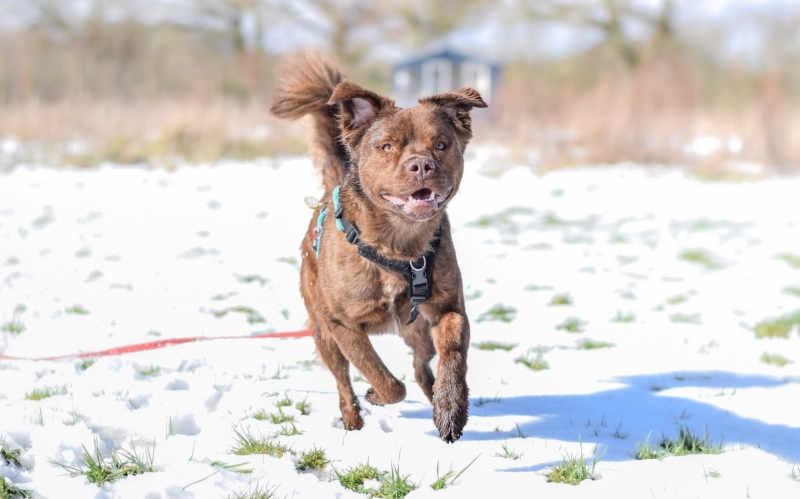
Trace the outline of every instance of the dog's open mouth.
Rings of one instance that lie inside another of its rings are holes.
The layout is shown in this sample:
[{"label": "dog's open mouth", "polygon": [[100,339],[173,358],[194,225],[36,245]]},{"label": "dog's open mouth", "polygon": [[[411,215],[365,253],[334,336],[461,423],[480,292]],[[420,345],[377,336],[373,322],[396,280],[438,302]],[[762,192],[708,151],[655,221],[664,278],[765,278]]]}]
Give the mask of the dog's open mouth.
[{"label": "dog's open mouth", "polygon": [[452,188],[448,188],[446,192],[442,193],[437,193],[429,188],[423,188],[415,191],[406,197],[401,197],[395,196],[387,192],[382,193],[382,197],[404,213],[415,218],[422,219],[426,219],[432,216],[439,210],[439,206],[450,194]]}]

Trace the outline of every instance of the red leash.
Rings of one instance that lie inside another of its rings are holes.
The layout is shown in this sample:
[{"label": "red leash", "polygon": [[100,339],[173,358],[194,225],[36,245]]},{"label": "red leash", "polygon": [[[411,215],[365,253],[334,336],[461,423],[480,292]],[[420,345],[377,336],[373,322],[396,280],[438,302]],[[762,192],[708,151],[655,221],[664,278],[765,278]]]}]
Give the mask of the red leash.
[{"label": "red leash", "polygon": [[83,352],[71,354],[46,357],[32,358],[9,356],[0,354],[0,359],[9,360],[49,361],[76,358],[78,359],[87,358],[92,358],[117,355],[159,349],[169,346],[195,342],[214,340],[241,339],[286,338],[294,338],[309,337],[313,335],[312,330],[301,330],[300,331],[273,333],[268,333],[250,336],[221,336],[199,337],[179,338],[167,339],[131,345],[124,346],[93,352]]}]

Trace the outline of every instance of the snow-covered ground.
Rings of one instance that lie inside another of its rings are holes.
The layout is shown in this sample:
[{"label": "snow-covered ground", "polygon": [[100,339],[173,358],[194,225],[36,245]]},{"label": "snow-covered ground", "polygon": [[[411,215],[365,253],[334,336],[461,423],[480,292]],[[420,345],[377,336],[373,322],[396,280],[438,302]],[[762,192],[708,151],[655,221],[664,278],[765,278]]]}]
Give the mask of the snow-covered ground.
[{"label": "snow-covered ground", "polygon": [[[406,497],[741,497],[764,498],[799,497],[800,483],[790,477],[794,461],[800,461],[800,362],[782,366],[762,362],[763,353],[800,361],[800,336],[795,326],[788,338],[757,339],[753,325],[800,309],[800,270],[791,266],[798,247],[800,179],[765,180],[753,183],[702,183],[677,171],[629,167],[574,169],[538,176],[523,167],[498,176],[477,155],[468,163],[463,188],[448,209],[466,289],[474,345],[489,341],[516,345],[510,350],[469,350],[470,419],[461,440],[449,446],[439,440],[431,420],[431,407],[414,381],[409,349],[395,336],[372,339],[392,372],[407,381],[408,398],[395,406],[373,407],[364,401],[366,426],[357,433],[341,428],[334,379],[316,359],[312,338],[211,340],[96,360],[33,361],[0,359],[0,441],[9,452],[19,449],[19,467],[0,456],[0,473],[39,498],[222,498],[257,485],[276,487],[276,497],[365,497],[343,488],[333,474],[365,462],[385,471],[395,467],[419,488]],[[19,166],[0,179],[0,355],[20,357],[43,357],[186,336],[240,336],[302,329],[306,315],[298,290],[299,243],[311,215],[302,198],[318,193],[318,183],[306,158],[182,167],[175,172],[106,166],[92,171]],[[79,467],[84,446],[92,452],[97,437],[101,451],[155,448],[153,471],[99,487],[53,463]],[[675,435],[682,424],[724,445],[725,453],[635,460],[637,443]],[[252,417],[260,411],[278,413],[277,402],[289,398],[293,405],[281,409],[303,434],[276,438],[293,450],[280,457],[234,454],[236,432],[267,436],[282,430],[279,425]],[[602,455],[592,479],[575,486],[549,482],[545,474],[566,455],[582,452],[589,459]],[[316,447],[332,462],[316,473],[295,470],[299,455]],[[452,485],[438,492],[429,487],[441,472],[461,469],[478,458]],[[515,359],[540,357],[550,368],[535,371]],[[32,401],[25,396],[47,387],[57,395]],[[362,396],[369,386],[353,371],[355,391]],[[303,400],[311,405],[308,416],[295,407]],[[503,446],[521,458],[505,458]]]}]

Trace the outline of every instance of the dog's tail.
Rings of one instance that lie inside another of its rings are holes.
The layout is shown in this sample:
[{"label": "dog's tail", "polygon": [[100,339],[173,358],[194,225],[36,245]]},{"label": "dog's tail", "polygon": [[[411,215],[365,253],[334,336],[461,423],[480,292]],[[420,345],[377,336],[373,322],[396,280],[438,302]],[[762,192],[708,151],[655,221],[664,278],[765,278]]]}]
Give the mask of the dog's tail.
[{"label": "dog's tail", "polygon": [[280,82],[277,88],[270,111],[277,117],[294,120],[309,115],[311,120],[310,127],[310,151],[314,165],[321,174],[326,192],[330,193],[336,186],[341,184],[347,165],[347,154],[339,139],[340,134],[335,115],[335,107],[327,104],[336,86],[345,78],[343,70],[334,62],[318,53],[308,51],[291,56],[285,61],[280,74]]}]

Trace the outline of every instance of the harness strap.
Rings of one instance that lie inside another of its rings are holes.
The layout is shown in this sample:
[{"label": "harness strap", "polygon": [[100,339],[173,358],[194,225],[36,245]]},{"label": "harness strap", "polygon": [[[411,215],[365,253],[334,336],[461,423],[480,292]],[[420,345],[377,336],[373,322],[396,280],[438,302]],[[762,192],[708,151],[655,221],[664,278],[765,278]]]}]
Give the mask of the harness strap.
[{"label": "harness strap", "polygon": [[414,262],[389,258],[379,253],[377,249],[359,239],[360,233],[355,225],[346,218],[343,213],[343,208],[339,200],[339,185],[333,191],[334,214],[338,229],[344,233],[348,243],[357,246],[359,255],[383,267],[400,274],[405,278],[407,283],[406,294],[410,299],[412,306],[409,320],[406,325],[413,323],[419,315],[418,306],[431,297],[432,288],[433,264],[441,242],[441,224],[437,230],[431,242],[429,251]]}]

